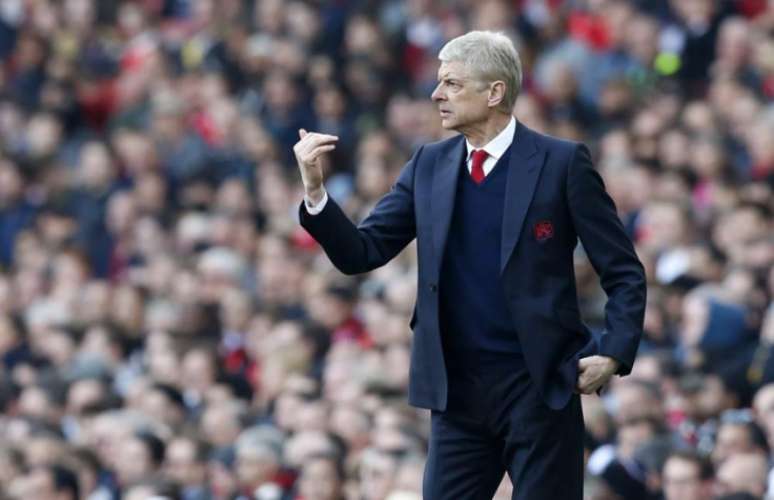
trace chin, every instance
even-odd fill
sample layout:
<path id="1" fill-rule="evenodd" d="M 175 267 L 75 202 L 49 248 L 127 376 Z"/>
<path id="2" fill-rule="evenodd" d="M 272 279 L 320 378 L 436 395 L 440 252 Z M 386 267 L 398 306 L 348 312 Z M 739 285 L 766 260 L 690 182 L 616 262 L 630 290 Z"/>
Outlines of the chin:
<path id="1" fill-rule="evenodd" d="M 441 127 L 446 130 L 456 130 L 458 125 L 457 122 L 451 119 L 441 119 Z"/>

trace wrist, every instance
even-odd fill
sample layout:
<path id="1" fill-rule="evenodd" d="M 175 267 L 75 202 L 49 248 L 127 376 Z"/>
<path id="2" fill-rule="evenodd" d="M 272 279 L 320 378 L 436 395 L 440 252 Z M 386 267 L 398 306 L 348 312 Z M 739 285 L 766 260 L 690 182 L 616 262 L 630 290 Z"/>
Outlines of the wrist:
<path id="1" fill-rule="evenodd" d="M 305 197 L 312 205 L 316 205 L 320 203 L 324 197 L 325 191 L 321 184 L 320 186 L 312 189 L 305 189 Z"/>

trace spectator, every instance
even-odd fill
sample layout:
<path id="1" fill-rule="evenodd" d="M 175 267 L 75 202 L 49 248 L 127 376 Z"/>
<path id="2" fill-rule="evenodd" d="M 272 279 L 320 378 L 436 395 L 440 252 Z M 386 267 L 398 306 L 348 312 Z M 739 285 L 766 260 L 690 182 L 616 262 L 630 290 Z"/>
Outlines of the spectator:
<path id="1" fill-rule="evenodd" d="M 710 497 L 712 493 L 714 472 L 710 462 L 695 452 L 689 451 L 677 451 L 670 454 L 665 463 L 663 471 L 664 500 L 697 500 Z"/>
<path id="2" fill-rule="evenodd" d="M 296 498 L 301 498 L 305 500 L 337 500 L 343 497 L 343 482 L 344 474 L 341 465 L 337 459 L 329 455 L 317 455 L 308 457 L 303 463 L 298 480 L 298 494 Z"/>
<path id="3" fill-rule="evenodd" d="M 717 472 L 716 490 L 718 495 L 725 495 L 739 493 L 746 493 L 756 498 L 763 498 L 767 488 L 767 474 L 768 466 L 766 456 L 759 453 L 739 453 L 731 456 L 721 465 Z"/>
<path id="4" fill-rule="evenodd" d="M 169 443 L 165 455 L 165 461 L 166 475 L 180 486 L 182 500 L 203 500 L 209 497 L 206 464 L 208 451 L 204 443 L 187 437 L 179 437 Z"/>
<path id="5" fill-rule="evenodd" d="M 754 422 L 749 414 L 731 410 L 722 414 L 717 432 L 716 441 L 712 456 L 713 461 L 718 468 L 727 459 L 734 454 L 751 453 L 759 453 L 767 457 L 769 451 L 764 431 Z"/>
<path id="6" fill-rule="evenodd" d="M 46 498 L 66 500 L 77 500 L 79 496 L 79 488 L 76 475 L 69 469 L 59 464 L 50 464 L 52 465 L 34 467 L 27 475 L 23 484 L 11 484 L 11 498 Z"/>

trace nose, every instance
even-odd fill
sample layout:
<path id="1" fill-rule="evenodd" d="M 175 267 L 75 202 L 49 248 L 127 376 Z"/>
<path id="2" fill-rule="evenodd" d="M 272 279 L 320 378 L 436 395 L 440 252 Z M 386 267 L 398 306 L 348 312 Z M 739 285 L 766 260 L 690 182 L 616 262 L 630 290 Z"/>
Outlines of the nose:
<path id="1" fill-rule="evenodd" d="M 441 84 L 439 83 L 433 91 L 431 95 L 431 99 L 434 101 L 438 101 L 443 100 L 444 96 L 441 90 Z"/>

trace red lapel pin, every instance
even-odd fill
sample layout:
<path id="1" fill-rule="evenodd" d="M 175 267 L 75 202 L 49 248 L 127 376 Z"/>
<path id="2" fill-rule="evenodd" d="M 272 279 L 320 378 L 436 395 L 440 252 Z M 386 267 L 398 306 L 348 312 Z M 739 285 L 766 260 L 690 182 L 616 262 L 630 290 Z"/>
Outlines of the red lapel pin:
<path id="1" fill-rule="evenodd" d="M 534 234 L 536 241 L 542 242 L 547 240 L 554 236 L 554 229 L 552 223 L 549 221 L 540 221 L 535 224 L 534 229 Z"/>

